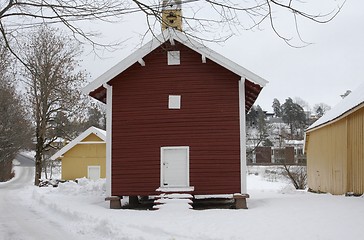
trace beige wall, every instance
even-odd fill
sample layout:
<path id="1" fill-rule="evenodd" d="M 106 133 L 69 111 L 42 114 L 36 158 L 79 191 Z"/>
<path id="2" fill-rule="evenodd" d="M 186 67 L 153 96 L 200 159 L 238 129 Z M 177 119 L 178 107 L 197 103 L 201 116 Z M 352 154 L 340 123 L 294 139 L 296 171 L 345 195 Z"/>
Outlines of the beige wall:
<path id="1" fill-rule="evenodd" d="M 334 194 L 344 194 L 348 192 L 364 193 L 363 182 L 364 165 L 363 142 L 364 107 L 357 111 L 342 119 L 306 134 L 306 140 L 307 165 L 308 175 L 308 187 L 316 191 L 327 192 Z"/>
<path id="2" fill-rule="evenodd" d="M 358 194 L 364 193 L 364 107 L 349 116 L 348 121 L 348 135 L 351 137 L 348 137 L 348 188 L 348 192 L 360 193 Z"/>
<path id="3" fill-rule="evenodd" d="M 88 166 L 100 166 L 100 177 L 105 179 L 106 175 L 106 144 L 99 138 L 93 134 L 85 138 L 82 142 L 93 141 L 97 141 L 101 143 L 85 144 L 78 144 L 64 154 L 64 156 L 61 161 L 62 163 L 62 179 L 67 180 L 73 180 L 77 178 L 87 177 Z"/>

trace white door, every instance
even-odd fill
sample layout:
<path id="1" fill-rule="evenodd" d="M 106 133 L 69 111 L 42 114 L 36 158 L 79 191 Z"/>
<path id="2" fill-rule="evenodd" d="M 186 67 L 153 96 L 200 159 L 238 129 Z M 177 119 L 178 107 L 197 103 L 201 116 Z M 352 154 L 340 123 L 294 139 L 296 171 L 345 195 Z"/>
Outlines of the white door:
<path id="1" fill-rule="evenodd" d="M 92 180 L 96 180 L 100 178 L 100 166 L 88 166 L 88 178 Z"/>
<path id="2" fill-rule="evenodd" d="M 189 147 L 161 147 L 161 187 L 189 187 Z"/>

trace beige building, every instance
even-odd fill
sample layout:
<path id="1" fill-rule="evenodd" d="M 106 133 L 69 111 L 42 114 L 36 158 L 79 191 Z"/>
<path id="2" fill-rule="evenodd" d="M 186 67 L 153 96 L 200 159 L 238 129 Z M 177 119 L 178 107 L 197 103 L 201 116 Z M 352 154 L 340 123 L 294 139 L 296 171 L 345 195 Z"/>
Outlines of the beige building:
<path id="1" fill-rule="evenodd" d="M 346 97 L 336 106 L 328 112 L 307 129 L 306 134 L 305 149 L 307 156 L 308 187 L 314 191 L 321 192 L 328 192 L 334 194 L 344 194 L 348 193 L 360 195 L 364 193 L 364 84 Z"/>
<path id="2" fill-rule="evenodd" d="M 105 178 L 106 176 L 106 132 L 103 130 L 93 127 L 91 127 L 61 149 L 51 157 L 52 160 L 61 159 L 62 179 L 65 180 L 73 180 L 77 178 L 87 177 L 87 178 L 95 180 L 101 178 Z"/>

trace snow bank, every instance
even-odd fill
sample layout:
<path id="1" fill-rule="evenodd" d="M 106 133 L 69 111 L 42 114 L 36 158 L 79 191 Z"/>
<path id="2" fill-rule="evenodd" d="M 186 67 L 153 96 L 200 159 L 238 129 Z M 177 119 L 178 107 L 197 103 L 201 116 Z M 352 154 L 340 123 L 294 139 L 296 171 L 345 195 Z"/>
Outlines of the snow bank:
<path id="1" fill-rule="evenodd" d="M 53 189 L 53 191 L 58 191 L 56 192 L 74 196 L 77 195 L 83 195 L 85 194 L 97 196 L 103 196 L 105 195 L 106 187 L 105 179 L 93 180 L 89 180 L 86 178 L 79 178 L 78 180 L 77 178 L 77 183 L 73 181 L 66 182 L 62 183 L 59 184 L 57 189 Z"/>
<path id="2" fill-rule="evenodd" d="M 78 183 L 63 183 L 57 188 L 44 188 L 28 187 L 19 192 L 24 198 L 23 204 L 34 210 L 43 212 L 43 216 L 69 230 L 76 237 L 73 239 L 88 239 L 109 240 L 113 239 L 164 240 L 198 240 L 227 239 L 235 240 L 240 239 L 255 240 L 268 239 L 272 240 L 293 239 L 297 240 L 316 239 L 362 239 L 362 228 L 361 224 L 364 220 L 364 198 L 358 197 L 333 196 L 328 194 L 314 194 L 303 191 L 295 191 L 283 178 L 276 176 L 271 176 L 280 169 L 259 167 L 249 168 L 248 183 L 248 192 L 251 196 L 248 200 L 248 210 L 219 209 L 195 210 L 184 208 L 177 211 L 174 207 L 151 211 L 145 210 L 119 210 L 109 209 L 108 202 L 104 202 L 104 181 L 90 181 L 86 179 L 80 179 Z"/>

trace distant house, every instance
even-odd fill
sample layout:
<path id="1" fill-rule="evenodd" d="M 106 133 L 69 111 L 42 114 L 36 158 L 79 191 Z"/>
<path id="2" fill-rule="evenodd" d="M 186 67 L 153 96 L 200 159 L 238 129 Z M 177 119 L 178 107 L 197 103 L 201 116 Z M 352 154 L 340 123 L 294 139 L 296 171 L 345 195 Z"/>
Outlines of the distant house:
<path id="1" fill-rule="evenodd" d="M 173 29 L 166 29 L 158 36 L 123 60 L 83 89 L 91 96 L 107 104 L 107 194 L 115 196 L 142 196 L 155 195 L 164 192 L 188 192 L 194 195 L 202 195 L 246 193 L 245 114 L 252 106 L 267 81 L 178 31 Z"/>
<path id="2" fill-rule="evenodd" d="M 347 193 L 364 194 L 364 85 L 361 85 L 358 89 L 343 99 L 339 104 L 329 111 L 308 128 L 306 132 L 305 149 L 307 156 L 308 180 L 308 187 L 315 191 L 326 192 L 334 194 L 343 194 Z"/>
<path id="3" fill-rule="evenodd" d="M 306 159 L 303 153 L 303 143 L 297 144 L 304 141 L 297 141 L 296 145 L 287 144 L 281 147 L 272 147 L 260 146 L 256 147 L 252 153 L 252 158 L 250 164 L 283 164 L 281 163 L 290 164 L 305 164 Z M 290 140 L 286 142 L 292 142 L 296 140 Z"/>
<path id="4" fill-rule="evenodd" d="M 106 167 L 106 132 L 102 130 L 95 127 L 91 127 L 88 129 L 57 152 L 51 157 L 52 161 L 57 159 L 61 160 L 62 178 L 64 180 L 73 180 L 77 178 L 87 177 L 87 178 L 95 180 L 101 178 L 106 178 L 106 173 L 105 171 Z"/>

